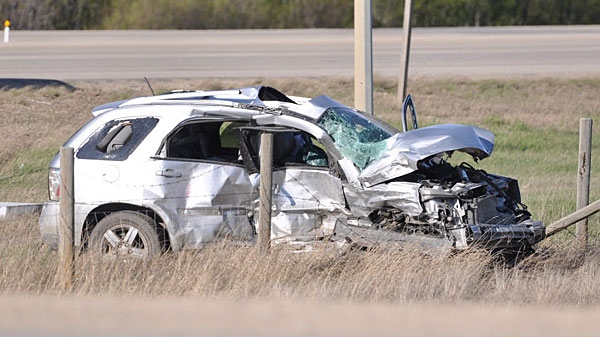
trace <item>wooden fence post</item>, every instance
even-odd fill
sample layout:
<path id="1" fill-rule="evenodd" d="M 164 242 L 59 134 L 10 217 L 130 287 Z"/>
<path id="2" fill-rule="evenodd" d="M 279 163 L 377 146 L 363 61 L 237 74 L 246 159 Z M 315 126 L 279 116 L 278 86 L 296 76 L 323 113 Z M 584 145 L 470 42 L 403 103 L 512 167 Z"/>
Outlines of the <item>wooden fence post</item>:
<path id="1" fill-rule="evenodd" d="M 62 289 L 66 291 L 71 290 L 74 276 L 74 177 L 74 152 L 73 148 L 63 146 L 60 150 L 60 176 L 61 180 L 60 187 L 60 199 L 59 203 L 60 211 L 59 238 L 59 263 L 58 274 L 61 280 Z"/>
<path id="2" fill-rule="evenodd" d="M 580 118 L 579 141 L 579 153 L 578 168 L 577 191 L 577 210 L 581 209 L 589 204 L 589 195 L 590 183 L 592 132 L 592 119 L 588 118 Z M 587 248 L 588 240 L 588 219 L 586 218 L 576 224 L 576 235 L 580 248 L 585 249 Z"/>
<path id="3" fill-rule="evenodd" d="M 272 165 L 273 143 L 273 133 L 268 132 L 264 132 L 261 134 L 260 157 L 260 191 L 259 214 L 259 229 L 258 242 L 259 250 L 263 253 L 267 253 L 270 247 L 271 225 L 272 189 Z"/>

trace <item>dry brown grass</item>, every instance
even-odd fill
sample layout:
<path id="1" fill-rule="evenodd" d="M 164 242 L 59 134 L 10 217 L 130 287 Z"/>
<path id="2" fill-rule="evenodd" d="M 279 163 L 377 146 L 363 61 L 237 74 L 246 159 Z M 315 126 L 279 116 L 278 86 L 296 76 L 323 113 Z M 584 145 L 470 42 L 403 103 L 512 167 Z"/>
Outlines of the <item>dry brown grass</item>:
<path id="1" fill-rule="evenodd" d="M 98 262 L 85 255 L 78 258 L 77 275 L 72 293 L 79 295 L 111 295 L 174 296 L 241 299 L 306 299 L 402 303 L 417 302 L 451 303 L 468 301 L 480 303 L 597 305 L 600 301 L 600 242 L 595 234 L 588 252 L 582 255 L 565 239 L 550 241 L 539 247 L 539 253 L 518 267 L 510 269 L 490 263 L 490 257 L 480 252 L 449 257 L 427 255 L 417 250 L 360 252 L 332 250 L 307 254 L 294 254 L 280 246 L 266 257 L 249 248 L 217 246 L 201 251 L 167 255 L 146 263 L 115 264 Z M 466 80 L 414 79 L 408 89 L 416 98 L 418 112 L 423 123 L 455 122 L 497 127 L 501 133 L 516 127 L 536 131 L 535 137 L 559 130 L 576 136 L 579 116 L 599 118 L 600 102 L 597 97 L 600 87 L 600 78 L 584 79 L 487 80 L 481 81 Z M 46 198 L 46 169 L 48 160 L 64 141 L 91 116 L 89 110 L 98 104 L 150 93 L 145 84 L 141 81 L 106 81 L 73 83 L 75 91 L 51 87 L 35 90 L 26 88 L 0 91 L 0 132 L 3 138 L 0 158 L 0 201 L 42 201 Z M 57 254 L 41 247 L 36 216 L 0 221 L 0 293 L 53 294 L 63 295 L 56 278 Z M 521 179 L 526 202 L 534 201 L 534 209 L 546 219 L 554 220 L 571 208 L 572 192 L 565 189 L 572 183 L 561 168 L 539 166 L 546 158 L 536 158 L 540 151 L 536 147 L 498 152 L 504 173 Z M 291 95 L 313 96 L 324 92 L 345 104 L 352 104 L 353 82 L 348 78 L 308 78 L 304 79 L 190 79 L 153 80 L 156 92 L 185 88 L 215 89 L 267 84 Z M 396 101 L 396 81 L 379 78 L 376 82 L 376 115 L 399 124 L 399 105 Z M 531 159 L 525 166 L 513 161 L 516 152 Z M 519 139 L 502 145 L 509 149 L 527 141 Z M 4 179 L 20 173 L 23 179 Z M 592 195 L 600 191 L 595 183 Z"/>
<path id="2" fill-rule="evenodd" d="M 331 249 L 305 253 L 296 253 L 283 246 L 277 246 L 267 255 L 260 254 L 254 247 L 236 247 L 217 244 L 200 251 L 188 251 L 178 254 L 170 253 L 147 262 L 101 262 L 86 254 L 78 256 L 73 290 L 64 292 L 57 277 L 57 254 L 41 247 L 36 217 L 22 217 L 17 219 L 0 221 L 0 237 L 9 238 L 0 241 L 0 294 L 14 294 L 110 296 L 174 297 L 243 300 L 257 299 L 261 300 L 344 301 L 378 303 L 410 303 L 417 302 L 448 303 L 471 302 L 485 304 L 534 305 L 597 305 L 600 301 L 600 243 L 595 240 L 587 253 L 581 253 L 566 245 L 550 244 L 514 269 L 495 263 L 485 252 L 475 251 L 451 256 L 426 254 L 420 249 L 359 251 L 347 249 Z"/>

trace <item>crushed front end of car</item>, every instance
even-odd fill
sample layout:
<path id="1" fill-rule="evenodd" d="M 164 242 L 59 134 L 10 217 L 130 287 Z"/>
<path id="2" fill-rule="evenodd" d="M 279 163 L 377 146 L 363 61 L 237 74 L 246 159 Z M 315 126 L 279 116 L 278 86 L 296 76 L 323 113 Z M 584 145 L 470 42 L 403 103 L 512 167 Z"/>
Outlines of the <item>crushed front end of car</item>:
<path id="1" fill-rule="evenodd" d="M 348 219 L 346 226 L 339 226 L 336 230 L 336 235 L 368 245 L 384 242 L 397 244 L 416 243 L 430 248 L 463 249 L 470 247 L 482 247 L 492 252 L 513 255 L 526 255 L 533 251 L 531 247 L 545 237 L 545 228 L 541 221 L 534 221 L 521 200 L 518 182 L 511 178 L 488 173 L 465 162 L 453 166 L 449 159 L 455 151 L 466 152 L 476 161 L 491 156 L 494 144 L 494 136 L 491 132 L 474 126 L 451 124 L 443 124 L 399 132 L 387 138 L 369 131 L 367 127 L 358 128 L 340 114 L 335 118 L 325 116 L 336 123 L 321 122 L 323 126 L 337 142 L 336 147 L 361 170 L 354 183 L 345 186 L 345 196 L 352 214 Z M 329 114 L 335 114 L 335 110 L 331 109 Z"/>

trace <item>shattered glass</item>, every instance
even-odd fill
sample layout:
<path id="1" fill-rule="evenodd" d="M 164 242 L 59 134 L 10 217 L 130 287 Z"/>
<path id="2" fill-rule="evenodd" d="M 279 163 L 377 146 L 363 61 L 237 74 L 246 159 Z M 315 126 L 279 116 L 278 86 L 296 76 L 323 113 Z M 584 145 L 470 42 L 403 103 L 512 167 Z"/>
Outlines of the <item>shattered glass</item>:
<path id="1" fill-rule="evenodd" d="M 318 125 L 324 129 L 334 141 L 334 145 L 342 155 L 350 159 L 358 168 L 362 170 L 372 161 L 380 157 L 385 151 L 387 147 L 386 139 L 392 136 L 391 134 L 374 122 L 354 110 L 347 108 L 336 107 L 327 109 L 318 122 Z"/>

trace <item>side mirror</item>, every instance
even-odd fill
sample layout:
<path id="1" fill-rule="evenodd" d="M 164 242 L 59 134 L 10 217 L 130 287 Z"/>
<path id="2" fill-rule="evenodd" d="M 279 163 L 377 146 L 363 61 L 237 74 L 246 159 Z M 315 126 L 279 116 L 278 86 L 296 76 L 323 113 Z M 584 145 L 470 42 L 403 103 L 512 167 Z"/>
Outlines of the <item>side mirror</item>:
<path id="1" fill-rule="evenodd" d="M 415 107 L 414 106 L 411 95 L 409 94 L 404 101 L 402 107 L 402 120 L 403 132 L 404 132 L 408 131 L 407 114 L 408 110 L 410 109 L 411 118 L 412 122 L 412 129 L 416 129 L 418 128 L 418 124 Z"/>

